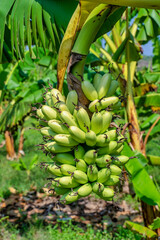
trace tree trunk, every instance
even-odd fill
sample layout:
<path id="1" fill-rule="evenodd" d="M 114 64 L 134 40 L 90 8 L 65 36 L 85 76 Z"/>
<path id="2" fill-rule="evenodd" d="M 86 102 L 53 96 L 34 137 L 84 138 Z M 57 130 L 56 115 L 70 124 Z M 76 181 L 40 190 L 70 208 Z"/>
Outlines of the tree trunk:
<path id="1" fill-rule="evenodd" d="M 13 137 L 9 131 L 6 131 L 5 134 L 6 150 L 7 150 L 7 159 L 12 160 L 15 158 L 16 158 L 16 154 L 14 148 L 14 141 Z"/>

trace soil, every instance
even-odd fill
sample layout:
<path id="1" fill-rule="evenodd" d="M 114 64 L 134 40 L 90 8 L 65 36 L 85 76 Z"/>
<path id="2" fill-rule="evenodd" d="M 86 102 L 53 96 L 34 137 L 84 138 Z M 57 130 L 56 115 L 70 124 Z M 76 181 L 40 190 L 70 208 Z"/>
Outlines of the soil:
<path id="1" fill-rule="evenodd" d="M 20 225 L 35 218 L 42 221 L 47 224 L 55 224 L 58 222 L 66 222 L 70 220 L 82 226 L 90 225 L 94 225 L 94 228 L 100 228 L 105 229 L 111 226 L 112 227 L 119 225 L 117 224 L 123 225 L 126 220 L 130 220 L 136 222 L 143 222 L 140 209 L 135 210 L 124 200 L 117 202 L 107 202 L 103 200 L 95 198 L 94 196 L 90 196 L 83 198 L 79 199 L 78 201 L 68 205 L 66 205 L 59 203 L 59 197 L 54 193 L 48 192 L 48 189 L 43 188 L 39 193 L 35 188 L 32 189 L 24 195 L 16 192 L 16 190 L 12 188 L 11 190 L 11 195 L 7 199 L 3 199 L 0 203 L 0 219 L 4 218 L 13 223 Z"/>

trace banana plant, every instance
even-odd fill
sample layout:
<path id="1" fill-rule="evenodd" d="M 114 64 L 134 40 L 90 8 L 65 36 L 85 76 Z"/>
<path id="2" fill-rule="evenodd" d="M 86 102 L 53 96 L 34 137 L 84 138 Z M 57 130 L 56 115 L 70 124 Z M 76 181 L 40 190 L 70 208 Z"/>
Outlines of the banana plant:
<path id="1" fill-rule="evenodd" d="M 81 91 L 81 82 L 83 79 L 83 73 L 84 69 L 85 59 L 89 51 L 89 47 L 95 39 L 99 30 L 103 24 L 101 23 L 110 17 L 114 17 L 112 8 L 108 13 L 108 9 L 106 5 L 101 4 L 96 9 L 96 6 L 86 20 L 75 42 L 73 47 L 68 69 L 68 84 L 70 89 L 74 89 L 78 91 L 80 101 L 83 106 L 88 105 L 88 101 L 84 97 Z M 133 128 L 135 129 L 130 136 L 133 148 L 138 151 L 144 153 L 143 151 L 139 127 L 136 111 L 133 99 L 132 84 L 133 80 L 134 72 L 131 71 L 131 63 L 135 69 L 135 59 L 130 60 L 131 53 L 130 51 L 134 41 L 129 31 L 127 22 L 125 44 L 121 45 L 123 50 L 125 45 L 127 46 L 126 57 L 126 65 L 125 76 L 121 77 L 121 87 L 122 91 L 127 97 L 127 102 L 126 109 L 128 117 L 128 121 L 131 123 Z M 151 204 L 150 211 L 154 211 L 152 205 L 156 204 L 160 205 L 159 200 L 160 195 L 154 184 L 151 180 L 147 172 L 144 168 L 148 162 L 144 158 L 142 162 L 139 156 L 137 161 L 132 162 L 130 166 L 127 166 L 128 171 L 131 173 L 133 179 L 135 190 L 139 186 L 136 192 L 142 200 L 142 207 L 146 215 L 144 216 L 145 224 L 147 225 L 152 222 L 153 219 L 150 218 L 147 209 L 148 204 Z M 153 192 L 146 191 L 148 186 L 144 184 L 146 183 L 152 185 Z M 143 185 L 138 184 L 138 181 L 143 181 L 144 178 L 145 180 Z M 61 64 L 60 57 L 62 53 L 60 51 L 59 58 L 59 64 Z M 61 89 L 61 83 L 63 82 L 59 81 L 59 89 Z M 99 13 L 103 11 L 98 20 Z M 85 43 L 83 45 L 83 39 L 85 39 Z M 128 19 L 128 13 L 125 18 Z M 119 70 L 117 65 L 117 67 L 117 73 Z M 62 47 L 64 43 L 62 40 Z M 59 50 L 63 49 L 61 46 Z M 87 30 L 93 28 L 89 31 Z M 119 47 L 121 43 L 117 46 Z M 124 92 L 126 88 L 126 93 Z M 147 214 L 147 219 L 145 218 Z M 73 20 L 72 18 L 71 24 Z M 116 50 L 119 51 L 119 49 Z"/>
<path id="2" fill-rule="evenodd" d="M 152 0 L 154 1 L 146 0 L 141 1 L 135 0 L 104 0 L 92 1 L 90 0 L 86 1 L 80 0 L 77 6 L 77 2 L 75 1 L 77 7 L 68 25 L 67 30 L 64 35 L 59 51 L 58 68 L 58 88 L 62 90 L 64 78 L 67 66 L 69 61 L 68 72 L 68 83 L 69 89 L 76 89 L 79 95 L 79 100 L 84 107 L 89 103 L 81 90 L 81 84 L 85 62 L 86 57 L 88 54 L 90 46 L 98 37 L 111 30 L 114 25 L 122 15 L 127 6 L 138 7 L 142 7 L 154 9 L 160 9 L 160 4 L 159 0 Z M 4 60 L 11 59 L 13 55 L 19 57 L 19 56 L 23 57 L 25 43 L 25 39 L 29 47 L 31 54 L 31 50 L 33 42 L 37 46 L 41 45 L 45 47 L 47 43 L 55 46 L 54 41 L 61 35 L 62 31 L 58 31 L 55 18 L 56 14 L 56 4 L 63 4 L 67 10 L 71 6 L 75 7 L 73 0 L 70 4 L 67 4 L 71 1 L 54 1 L 53 3 L 54 11 L 50 1 L 45 1 L 45 4 L 38 4 L 42 1 L 36 1 L 32 0 L 28 1 L 24 1 L 19 4 L 19 0 L 11 0 L 2 4 L 3 13 L 0 19 L 1 24 L 0 28 L 1 30 L 0 34 L 1 38 L 1 57 L 3 51 Z M 128 73 L 127 90 L 131 99 L 129 102 L 131 108 L 128 107 L 129 113 L 129 117 L 135 113 L 135 107 L 133 103 L 133 96 L 131 87 L 132 83 Z M 133 138 L 136 147 L 139 151 L 140 149 L 135 140 L 139 140 L 136 134 Z M 135 114 L 135 128 L 138 128 Z M 127 45 L 129 50 L 129 36 L 128 34 Z M 61 24 L 64 19 L 61 17 L 60 22 Z M 47 31 L 45 33 L 43 28 L 46 27 Z M 129 66 L 126 71 L 130 71 Z M 53 32 L 56 37 L 55 39 L 53 36 Z M 60 16 L 64 16 L 63 12 Z"/>
<path id="3" fill-rule="evenodd" d="M 37 51 L 34 47 L 32 50 L 35 56 L 34 60 L 30 59 L 29 52 L 26 51 L 24 61 L 19 60 L 15 65 L 10 63 L 5 69 L 5 64 L 1 70 L 0 75 L 2 80 L 2 84 L 0 88 L 1 94 L 0 101 L 1 105 L 2 113 L 0 117 L 0 132 L 5 134 L 7 152 L 8 154 L 8 158 L 12 159 L 17 157 L 19 158 L 23 149 L 23 141 L 24 127 L 23 127 L 25 119 L 30 115 L 32 108 L 32 104 L 42 103 L 43 99 L 44 86 L 49 87 L 48 82 L 52 83 L 52 85 L 56 84 L 56 70 L 53 69 L 57 61 L 55 55 L 55 60 L 52 60 L 52 54 L 46 49 L 47 54 L 43 52 L 45 51 L 41 48 L 38 49 L 38 59 L 36 55 Z M 14 140 L 13 135 L 17 129 L 21 129 L 20 141 L 19 144 L 18 154 L 16 157 L 14 146 Z"/>

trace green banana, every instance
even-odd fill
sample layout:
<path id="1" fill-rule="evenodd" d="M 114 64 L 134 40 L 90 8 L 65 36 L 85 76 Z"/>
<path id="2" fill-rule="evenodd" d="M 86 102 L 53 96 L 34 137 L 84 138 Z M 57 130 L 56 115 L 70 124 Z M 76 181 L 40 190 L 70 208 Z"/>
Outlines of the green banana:
<path id="1" fill-rule="evenodd" d="M 113 155 L 119 155 L 123 149 L 124 148 L 124 144 L 120 145 L 122 146 L 117 145 L 117 148 L 113 151 L 112 152 Z"/>
<path id="2" fill-rule="evenodd" d="M 96 112 L 97 110 L 100 111 L 101 110 L 101 106 L 100 101 L 99 99 L 96 99 L 90 103 L 88 107 L 91 113 L 92 112 Z"/>
<path id="3" fill-rule="evenodd" d="M 74 188 L 79 186 L 80 184 L 76 181 L 75 180 L 75 179 L 70 176 L 64 176 L 60 178 L 59 181 L 60 186 L 66 188 Z"/>
<path id="4" fill-rule="evenodd" d="M 94 75 L 93 81 L 93 85 L 96 90 L 97 90 L 101 80 L 102 76 L 101 74 L 97 73 Z"/>
<path id="5" fill-rule="evenodd" d="M 51 94 L 52 100 L 54 104 L 58 102 L 59 101 L 65 102 L 65 100 L 64 96 L 62 96 L 61 92 L 57 89 L 53 88 L 51 91 Z"/>
<path id="6" fill-rule="evenodd" d="M 104 133 L 109 127 L 112 120 L 112 113 L 107 111 L 105 111 L 102 115 L 103 122 L 102 120 L 102 126 L 101 133 Z"/>
<path id="7" fill-rule="evenodd" d="M 85 197 L 91 194 L 92 190 L 92 187 L 90 183 L 87 183 L 79 187 L 78 191 L 77 191 L 79 196 L 81 197 Z"/>
<path id="8" fill-rule="evenodd" d="M 36 113 L 39 118 L 42 119 L 46 119 L 43 113 L 42 114 L 42 109 L 37 109 Z"/>
<path id="9" fill-rule="evenodd" d="M 60 112 L 65 111 L 70 112 L 66 104 L 65 103 L 60 101 L 61 102 L 57 102 L 55 105 L 56 109 L 58 109 Z"/>
<path id="10" fill-rule="evenodd" d="M 80 170 L 84 172 L 87 172 L 87 165 L 83 159 L 75 159 L 76 163 L 76 166 L 77 170 Z"/>
<path id="11" fill-rule="evenodd" d="M 77 192 L 73 191 L 72 191 L 68 193 L 67 194 L 65 198 L 65 204 L 69 204 L 78 200 L 79 196 Z"/>
<path id="12" fill-rule="evenodd" d="M 51 92 L 47 92 L 45 96 L 47 103 L 50 107 L 53 107 L 54 105 L 52 98 Z"/>
<path id="13" fill-rule="evenodd" d="M 75 107 L 78 103 L 78 96 L 75 90 L 73 90 L 69 92 L 67 96 L 66 103 L 67 106 L 71 114 L 73 114 Z"/>
<path id="14" fill-rule="evenodd" d="M 100 99 L 104 97 L 107 93 L 109 89 L 111 82 L 112 78 L 110 73 L 107 73 L 103 75 L 98 86 L 97 92 L 98 94 L 98 98 Z"/>
<path id="15" fill-rule="evenodd" d="M 51 173 L 56 176 L 63 176 L 62 172 L 61 171 L 61 166 L 55 165 L 49 165 L 47 168 L 47 170 Z"/>
<path id="16" fill-rule="evenodd" d="M 100 168 L 104 168 L 108 165 L 107 164 L 111 162 L 111 156 L 109 155 L 104 155 L 95 159 L 97 160 L 95 161 L 98 167 Z"/>
<path id="17" fill-rule="evenodd" d="M 117 184 L 118 182 L 119 184 L 119 176 L 115 175 L 110 175 L 109 179 L 103 183 L 105 186 L 113 186 Z"/>
<path id="18" fill-rule="evenodd" d="M 89 146 L 94 146 L 96 143 L 96 133 L 94 131 L 90 130 L 87 132 L 86 131 L 85 138 L 86 144 Z"/>
<path id="19" fill-rule="evenodd" d="M 68 129 L 70 134 L 73 139 L 79 143 L 85 143 L 85 135 L 84 131 L 83 131 L 78 127 L 74 126 L 70 126 Z"/>
<path id="20" fill-rule="evenodd" d="M 76 159 L 83 159 L 85 153 L 85 149 L 80 145 L 78 145 L 74 150 L 74 155 Z"/>
<path id="21" fill-rule="evenodd" d="M 115 141 L 111 141 L 104 147 L 99 149 L 98 152 L 99 155 L 108 154 L 112 153 L 116 148 L 117 146 L 117 142 Z"/>
<path id="22" fill-rule="evenodd" d="M 126 164 L 129 160 L 130 158 L 126 156 L 122 155 L 114 158 L 113 159 L 113 163 L 118 166 L 122 166 Z"/>
<path id="23" fill-rule="evenodd" d="M 70 112 L 66 111 L 62 111 L 60 114 L 60 116 L 63 122 L 67 124 L 69 126 L 77 126 L 76 121 L 74 117 Z"/>
<path id="24" fill-rule="evenodd" d="M 117 138 L 117 132 L 114 128 L 114 130 L 111 130 L 104 133 L 105 134 L 106 134 L 109 140 L 112 141 L 116 140 Z"/>
<path id="25" fill-rule="evenodd" d="M 42 112 L 47 120 L 57 119 L 58 117 L 58 112 L 54 109 L 46 105 L 43 105 L 42 108 Z"/>
<path id="26" fill-rule="evenodd" d="M 94 182 L 93 184 L 92 182 L 92 189 L 94 193 L 99 194 L 104 190 L 104 185 L 103 184 L 98 182 Z"/>
<path id="27" fill-rule="evenodd" d="M 66 176 L 70 176 L 72 173 L 73 172 L 76 170 L 76 167 L 72 165 L 66 164 L 62 164 L 60 169 L 62 174 Z"/>
<path id="28" fill-rule="evenodd" d="M 56 142 L 51 142 L 44 144 L 45 151 L 46 150 L 53 153 L 63 153 L 71 151 L 73 149 L 70 147 L 68 147 L 60 145 Z"/>
<path id="29" fill-rule="evenodd" d="M 101 109 L 104 109 L 117 103 L 118 103 L 119 99 L 118 97 L 114 96 L 113 97 L 103 98 L 100 102 Z"/>
<path id="30" fill-rule="evenodd" d="M 97 182 L 103 183 L 107 181 L 108 180 L 111 173 L 110 169 L 106 168 L 102 168 L 99 172 L 98 170 L 98 175 Z"/>
<path id="31" fill-rule="evenodd" d="M 94 112 L 91 119 L 91 130 L 93 131 L 97 134 L 101 132 L 103 123 L 103 118 L 100 112 Z"/>
<path id="32" fill-rule="evenodd" d="M 77 111 L 76 117 L 79 125 L 82 130 L 86 132 L 87 132 L 87 129 L 90 129 L 90 119 L 87 112 L 84 108 L 80 107 Z"/>
<path id="33" fill-rule="evenodd" d="M 59 181 L 60 179 L 60 177 L 58 177 L 53 180 L 52 181 L 52 186 L 55 187 L 60 187 Z"/>
<path id="34" fill-rule="evenodd" d="M 96 142 L 96 146 L 102 147 L 106 147 L 104 146 L 108 145 L 108 143 L 110 140 L 107 135 L 108 134 L 101 134 L 97 136 Z"/>
<path id="35" fill-rule="evenodd" d="M 105 187 L 101 194 L 102 198 L 113 198 L 114 194 L 114 190 L 110 188 L 106 187 Z"/>
<path id="36" fill-rule="evenodd" d="M 54 140 L 60 145 L 68 147 L 72 147 L 78 145 L 78 142 L 73 139 L 69 134 L 58 134 L 54 136 Z"/>
<path id="37" fill-rule="evenodd" d="M 70 191 L 68 188 L 54 187 L 54 189 L 56 193 L 56 194 L 61 195 L 63 195 Z"/>
<path id="38" fill-rule="evenodd" d="M 84 157 L 84 161 L 88 164 L 90 165 L 95 163 L 95 161 L 97 157 L 97 151 L 93 149 L 92 150 L 88 150 L 85 154 Z"/>
<path id="39" fill-rule="evenodd" d="M 113 164 L 111 164 L 110 167 L 111 175 L 115 175 L 119 176 L 120 175 L 122 171 L 121 168 L 120 168 L 117 166 Z"/>
<path id="40" fill-rule="evenodd" d="M 45 136 L 52 137 L 54 137 L 57 133 L 53 131 L 52 130 L 50 127 L 44 127 L 40 129 L 41 134 Z"/>
<path id="41" fill-rule="evenodd" d="M 75 163 L 74 158 L 72 154 L 68 153 L 60 153 L 56 154 L 56 155 L 53 160 L 59 163 L 63 164 L 67 164 L 75 166 L 76 165 L 76 161 Z"/>
<path id="42" fill-rule="evenodd" d="M 90 182 L 93 182 L 97 180 L 98 176 L 98 170 L 95 164 L 91 165 L 90 164 L 87 170 L 87 175 Z"/>
<path id="43" fill-rule="evenodd" d="M 91 83 L 88 81 L 82 81 L 81 86 L 81 87 L 83 91 L 83 92 L 87 98 L 91 101 L 92 101 L 98 98 L 98 95 L 96 90 L 92 84 L 93 83 Z"/>
<path id="44" fill-rule="evenodd" d="M 73 173 L 73 179 L 77 182 L 81 184 L 84 184 L 88 182 L 88 179 L 87 174 L 80 170 L 75 170 Z"/>
<path id="45" fill-rule="evenodd" d="M 113 96 L 115 94 L 116 90 L 117 89 L 119 85 L 117 80 L 113 80 L 112 79 L 111 84 L 107 93 L 106 96 L 107 97 Z"/>
<path id="46" fill-rule="evenodd" d="M 55 132 L 59 134 L 68 134 L 69 132 L 68 128 L 60 121 L 58 120 L 52 120 L 48 121 L 48 126 Z"/>

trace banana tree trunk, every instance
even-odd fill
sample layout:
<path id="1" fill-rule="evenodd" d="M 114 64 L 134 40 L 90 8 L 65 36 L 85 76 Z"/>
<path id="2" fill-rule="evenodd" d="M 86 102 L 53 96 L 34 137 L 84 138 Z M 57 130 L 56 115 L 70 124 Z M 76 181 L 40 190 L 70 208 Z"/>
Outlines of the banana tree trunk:
<path id="1" fill-rule="evenodd" d="M 5 134 L 6 150 L 7 150 L 7 158 L 10 160 L 12 160 L 16 158 L 16 154 L 14 148 L 14 141 L 13 137 L 9 131 L 6 131 Z"/>

